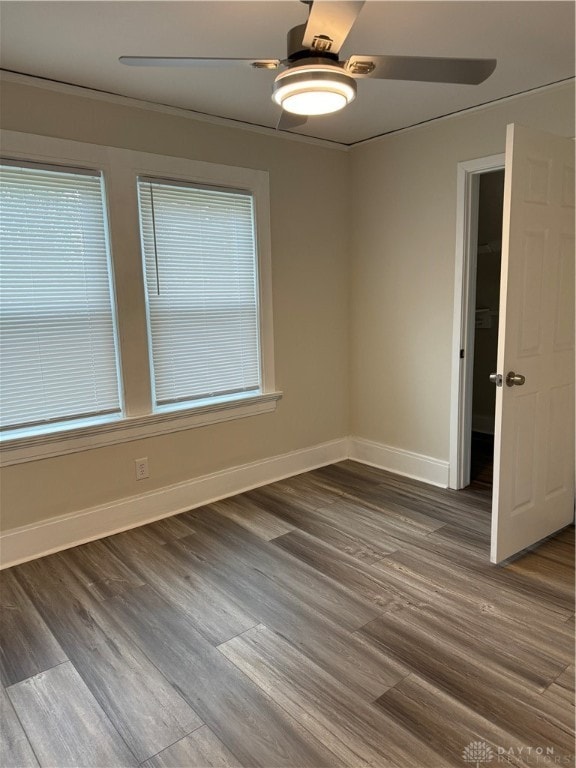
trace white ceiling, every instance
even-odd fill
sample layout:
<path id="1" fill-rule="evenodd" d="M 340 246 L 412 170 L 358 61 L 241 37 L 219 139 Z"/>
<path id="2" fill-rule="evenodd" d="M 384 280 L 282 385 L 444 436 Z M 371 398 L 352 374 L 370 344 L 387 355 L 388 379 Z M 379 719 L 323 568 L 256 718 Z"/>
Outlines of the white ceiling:
<path id="1" fill-rule="evenodd" d="M 297 0 L 262 0 L 254 2 L 215 0 L 201 1 L 57 2 L 0 2 L 1 34 L 0 67 L 9 70 L 274 128 L 279 110 L 269 99 L 275 72 L 242 68 L 223 69 L 129 68 L 118 63 L 119 55 L 216 56 L 283 58 L 286 54 L 286 34 L 289 28 L 307 20 L 307 7 Z M 386 54 L 498 58 L 496 72 L 479 87 L 360 79 L 356 100 L 341 113 L 311 119 L 297 133 L 349 144 L 574 76 L 574 2 L 531 1 L 426 2 L 368 0 L 341 52 L 341 60 L 352 54 Z"/>

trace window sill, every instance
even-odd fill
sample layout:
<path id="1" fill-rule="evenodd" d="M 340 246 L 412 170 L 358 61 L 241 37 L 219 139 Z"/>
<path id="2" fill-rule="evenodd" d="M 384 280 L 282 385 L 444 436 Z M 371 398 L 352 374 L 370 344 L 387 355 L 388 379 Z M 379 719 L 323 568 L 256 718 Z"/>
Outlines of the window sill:
<path id="1" fill-rule="evenodd" d="M 38 435 L 1 441 L 0 466 L 7 466 L 62 455 L 169 433 L 275 411 L 277 402 L 283 395 L 279 392 L 274 392 L 196 407 L 191 409 L 161 412 L 150 415 L 117 419 L 101 424 Z"/>

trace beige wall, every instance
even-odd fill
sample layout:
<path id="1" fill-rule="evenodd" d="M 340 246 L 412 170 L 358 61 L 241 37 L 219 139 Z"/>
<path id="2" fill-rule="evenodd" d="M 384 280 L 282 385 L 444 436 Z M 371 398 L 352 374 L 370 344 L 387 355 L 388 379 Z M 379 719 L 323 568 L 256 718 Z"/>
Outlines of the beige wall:
<path id="1" fill-rule="evenodd" d="M 342 151 L 147 110 L 6 82 L 2 89 L 2 128 L 270 171 L 273 290 L 276 384 L 285 394 L 274 413 L 10 467 L 1 470 L 1 496 L 4 528 L 11 528 L 129 496 L 219 470 L 339 438 L 348 434 L 348 246 L 349 220 L 347 202 L 349 154 Z M 151 479 L 135 482 L 133 459 L 148 456 Z"/>
<path id="2" fill-rule="evenodd" d="M 457 162 L 504 152 L 506 124 L 515 122 L 566 136 L 574 136 L 574 85 L 570 84 L 520 97 L 359 146 L 352 151 L 352 182 L 353 227 L 352 238 L 351 433 L 381 443 L 448 461 L 449 454 L 449 419 L 455 247 Z"/>
<path id="3" fill-rule="evenodd" d="M 379 140 L 346 152 L 151 111 L 7 82 L 3 88 L 2 128 L 270 171 L 271 200 L 274 321 L 277 385 L 285 394 L 275 413 L 6 468 L 2 473 L 3 527 L 11 528 L 183 481 L 200 475 L 352 434 L 388 445 L 446 460 L 448 451 L 457 162 L 504 151 L 505 124 L 515 121 L 565 135 L 574 135 L 573 85 L 526 96 Z M 149 457 L 151 479 L 135 483 L 133 458 Z"/>

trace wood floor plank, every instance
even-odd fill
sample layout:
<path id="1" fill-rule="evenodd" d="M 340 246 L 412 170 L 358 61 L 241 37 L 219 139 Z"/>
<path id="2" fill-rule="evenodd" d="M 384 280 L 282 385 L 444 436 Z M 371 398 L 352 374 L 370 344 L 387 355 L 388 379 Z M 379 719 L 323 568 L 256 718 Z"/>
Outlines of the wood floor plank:
<path id="1" fill-rule="evenodd" d="M 154 589 L 183 610 L 203 634 L 216 645 L 257 624 L 258 620 L 242 609 L 221 590 L 217 589 L 198 574 L 191 573 L 172 553 L 168 545 L 156 548 L 146 553 L 145 557 L 141 557 L 141 553 L 132 549 L 130 537 L 122 534 L 106 538 L 104 543 L 114 554 L 128 564 L 144 583 L 153 585 Z"/>
<path id="2" fill-rule="evenodd" d="M 567 711 L 571 713 L 572 719 L 574 719 L 574 713 L 575 709 L 574 700 L 574 694 L 565 687 L 554 682 L 543 692 L 542 696 L 546 699 L 552 701 L 556 705 L 565 707 Z"/>
<path id="3" fill-rule="evenodd" d="M 567 619 L 573 608 L 573 596 L 571 601 L 566 598 L 566 589 L 559 583 L 557 592 L 552 592 L 552 583 L 545 587 L 528 577 L 514 573 L 509 567 L 492 566 L 488 561 L 488 552 L 483 558 L 470 556 L 469 551 L 457 546 L 454 541 L 438 546 L 437 541 L 440 530 L 419 541 L 406 543 L 401 550 L 374 564 L 374 569 L 385 573 L 384 580 L 413 595 L 415 601 L 433 602 L 438 595 L 453 596 L 467 604 L 475 605 L 483 612 L 501 616 L 504 620 L 515 619 L 533 624 L 534 612 L 538 613 L 544 622 L 559 625 Z M 559 632 L 563 634 L 565 629 L 559 626 Z"/>
<path id="4" fill-rule="evenodd" d="M 11 702 L 4 688 L 0 686 L 0 765 L 4 768 L 38 768 L 39 764 Z"/>
<path id="5" fill-rule="evenodd" d="M 387 522 L 404 524 L 408 528 L 421 529 L 430 532 L 442 527 L 446 522 L 429 514 L 429 502 L 415 505 L 413 495 L 401 495 L 390 492 L 383 486 L 381 481 L 367 482 L 364 474 L 342 468 L 339 464 L 322 468 L 317 472 L 333 480 L 342 494 L 341 504 L 361 502 L 363 512 L 377 521 L 382 517 L 381 513 L 385 513 Z"/>
<path id="6" fill-rule="evenodd" d="M 276 493 L 280 493 L 284 498 L 292 498 L 298 501 L 298 503 L 303 503 L 310 509 L 326 506 L 338 500 L 343 496 L 341 492 L 331 487 L 321 478 L 316 478 L 310 473 L 305 473 L 276 482 L 265 487 L 266 490 L 270 490 Z"/>
<path id="7" fill-rule="evenodd" d="M 555 683 L 564 687 L 573 693 L 575 692 L 575 674 L 576 672 L 574 663 L 569 666 L 556 678 Z"/>
<path id="8" fill-rule="evenodd" d="M 166 518 L 119 533 L 114 535 L 114 542 L 127 542 L 126 547 L 134 554 L 145 555 L 149 552 L 157 550 L 162 545 L 194 533 L 194 529 L 189 520 L 182 515 Z M 108 537 L 104 541 L 111 539 Z M 135 584 L 130 586 L 139 586 Z"/>
<path id="9" fill-rule="evenodd" d="M 490 545 L 490 533 L 487 531 L 475 531 L 453 523 L 447 523 L 439 529 L 431 534 L 427 537 L 426 544 L 431 543 L 437 544 L 443 548 L 450 547 L 457 548 L 462 552 L 466 552 L 468 556 L 472 556 L 484 562 L 489 561 Z"/>
<path id="10" fill-rule="evenodd" d="M 414 478 L 398 475 L 389 471 L 373 468 L 379 479 L 377 484 L 379 489 L 387 489 L 403 496 L 412 497 L 430 503 L 430 509 L 435 509 L 437 505 L 442 509 L 454 511 L 461 510 L 471 510 L 476 517 L 489 518 L 491 510 L 492 494 L 483 490 L 479 492 L 474 486 L 458 491 L 430 485 Z M 334 471 L 340 473 L 347 472 L 361 475 L 364 470 L 362 464 L 349 460 L 332 465 Z"/>
<path id="11" fill-rule="evenodd" d="M 240 525 L 255 535 L 265 540 L 270 540 L 289 532 L 295 528 L 287 522 L 262 509 L 253 503 L 242 494 L 210 505 L 212 510 Z"/>
<path id="12" fill-rule="evenodd" d="M 78 580 L 98 599 L 105 599 L 142 584 L 141 580 L 119 559 L 111 555 L 107 549 L 103 539 L 66 550 L 58 555 L 69 568 Z"/>
<path id="13" fill-rule="evenodd" d="M 299 529 L 274 539 L 274 545 L 280 547 L 325 575 L 330 577 L 344 586 L 370 600 L 383 611 L 392 610 L 409 604 L 409 600 L 400 595 L 397 590 L 391 590 L 387 584 L 378 578 L 378 571 L 312 536 Z"/>
<path id="14" fill-rule="evenodd" d="M 575 668 L 573 664 L 563 671 L 548 687 L 542 695 L 557 704 L 565 706 L 567 710 L 572 713 L 572 717 L 574 717 L 575 703 Z"/>
<path id="15" fill-rule="evenodd" d="M 368 539 L 357 535 L 343 532 L 334 527 L 333 521 L 329 517 L 314 515 L 316 509 L 303 506 L 300 499 L 290 499 L 271 485 L 245 494 L 252 501 L 261 508 L 290 523 L 297 528 L 364 562 L 374 562 L 397 550 L 397 544 L 388 542 L 385 546 L 377 546 Z"/>
<path id="16" fill-rule="evenodd" d="M 12 570 L 5 570 L 0 575 L 0 677 L 3 685 L 8 686 L 46 670 L 66 660 L 66 655 L 22 588 L 16 580 Z"/>
<path id="17" fill-rule="evenodd" d="M 162 536 L 151 531 L 149 525 L 145 525 L 116 534 L 110 537 L 106 537 L 103 541 L 106 545 L 112 540 L 118 545 L 115 549 L 116 554 L 121 549 L 120 545 L 122 544 L 122 549 L 130 552 L 133 557 L 140 560 L 145 560 L 150 552 L 154 553 L 161 547 L 174 539 L 167 540 Z M 144 583 L 141 576 L 139 587 Z M 191 527 L 189 527 L 190 535 L 192 535 Z"/>
<path id="18" fill-rule="evenodd" d="M 552 606 L 530 596 L 526 584 L 521 594 L 505 587 L 505 582 L 495 583 L 491 574 L 483 579 L 480 572 L 470 572 L 464 564 L 455 565 L 445 558 L 426 552 L 424 548 L 408 552 L 406 546 L 405 550 L 394 553 L 372 566 L 380 572 L 382 578 L 396 584 L 401 588 L 412 592 L 416 601 L 419 597 L 427 603 L 432 602 L 435 594 L 451 595 L 480 606 L 487 605 L 507 616 L 514 616 L 525 622 L 530 622 L 537 610 L 541 621 L 548 622 L 551 626 L 567 617 L 567 609 Z"/>
<path id="19" fill-rule="evenodd" d="M 90 647 L 103 643 L 118 636 L 122 631 L 111 623 L 107 614 L 103 612 L 100 600 L 94 595 L 94 591 L 78 579 L 78 570 L 70 568 L 70 560 L 58 554 L 25 563 L 14 569 L 14 576 L 27 594 L 67 656 L 71 656 L 80 645 Z"/>
<path id="20" fill-rule="evenodd" d="M 534 622 L 534 610 L 532 606 L 522 610 L 505 611 L 509 604 L 495 606 L 482 595 L 471 597 L 467 591 L 459 588 L 449 571 L 423 587 L 404 570 L 395 568 L 383 570 L 383 564 L 375 564 L 373 571 L 383 573 L 383 585 L 397 595 L 398 604 L 405 603 L 440 616 L 440 621 L 453 626 L 455 631 L 465 637 L 486 638 L 495 653 L 500 648 L 502 653 L 523 656 L 526 660 L 537 658 L 540 671 L 535 677 L 534 665 L 529 661 L 524 673 L 531 678 L 536 687 L 544 686 L 549 676 L 554 675 L 556 670 L 570 663 L 573 657 L 574 641 L 574 630 L 563 623 L 558 623 L 556 614 L 552 612 L 552 624 L 540 619 Z"/>
<path id="21" fill-rule="evenodd" d="M 303 603 L 313 608 L 326 618 L 334 618 L 343 626 L 354 630 L 378 615 L 378 611 L 369 602 L 283 551 L 268 542 L 263 542 L 233 522 L 213 513 L 210 507 L 200 509 L 195 517 L 196 530 L 220 541 L 250 568 L 256 568 L 281 588 L 288 591 Z"/>
<path id="22" fill-rule="evenodd" d="M 421 765 L 433 765 L 437 756 L 413 733 L 405 732 L 388 718 L 380 716 L 377 710 L 354 695 L 345 687 L 284 640 L 264 626 L 259 626 L 220 646 L 220 651 L 321 741 L 327 743 L 343 764 L 352 768 L 360 766 L 404 766 L 409 755 L 399 746 L 410 739 L 410 759 Z"/>
<path id="23" fill-rule="evenodd" d="M 398 485 L 384 484 L 367 486 L 337 465 L 319 468 L 312 473 L 324 478 L 345 495 L 345 500 L 367 509 L 386 511 L 387 506 L 395 504 L 425 516 L 429 519 L 435 519 L 437 524 L 449 522 L 463 524 L 475 530 L 484 531 L 490 530 L 490 516 L 478 514 L 466 516 L 463 520 L 460 500 L 456 491 L 452 501 L 434 494 L 430 494 L 429 490 L 423 491 Z"/>
<path id="24" fill-rule="evenodd" d="M 452 546 L 440 554 L 445 558 L 447 554 L 451 561 L 466 573 L 471 573 L 481 582 L 497 587 L 500 591 L 504 591 L 519 595 L 532 602 L 546 605 L 547 609 L 557 612 L 560 618 L 569 616 L 574 610 L 574 589 L 573 568 L 558 567 L 545 558 L 541 558 L 536 552 L 525 553 L 513 562 L 500 566 L 494 566 L 488 562 L 487 558 L 466 558 Z M 428 555 L 433 557 L 440 552 L 433 545 L 429 550 Z M 572 571 L 572 579 L 568 571 Z"/>
<path id="25" fill-rule="evenodd" d="M 567 657 L 556 652 L 556 648 L 551 648 L 548 638 L 540 637 L 539 642 L 530 632 L 530 627 L 526 625 L 514 644 L 510 643 L 510 624 L 501 625 L 497 622 L 490 622 L 485 615 L 472 618 L 468 610 L 462 615 L 454 613 L 453 606 L 438 604 L 420 606 L 413 610 L 403 612 L 396 617 L 391 617 L 392 623 L 401 616 L 408 623 L 412 622 L 443 642 L 446 646 L 451 648 L 455 657 L 459 654 L 473 656 L 475 663 L 484 664 L 499 674 L 504 674 L 530 689 L 540 692 L 546 689 L 558 676 L 565 667 Z"/>
<path id="26" fill-rule="evenodd" d="M 413 670 L 412 674 L 429 681 L 460 701 L 466 702 L 479 714 L 493 721 L 523 743 L 540 743 L 553 745 L 566 752 L 572 743 L 572 722 L 565 708 L 555 702 L 545 701 L 543 696 L 518 682 L 497 667 L 492 668 L 476 658 L 475 654 L 447 642 L 444 636 L 431 634 L 428 626 L 419 620 L 417 609 L 405 609 L 374 621 L 361 630 L 363 634 Z M 498 696 L 493 696 L 493 691 L 498 691 Z"/>
<path id="27" fill-rule="evenodd" d="M 30 593 L 50 628 L 73 662 L 100 705 L 125 739 L 140 761 L 148 758 L 202 724 L 201 720 L 167 682 L 160 673 L 136 647 L 131 647 L 120 626 L 111 621 L 110 617 L 87 584 L 79 581 L 77 568 L 70 567 L 68 558 L 50 557 L 19 567 L 18 577 Z M 107 553 L 103 562 L 110 562 L 113 558 Z M 131 575 L 129 579 L 135 583 L 143 583 Z"/>
<path id="28" fill-rule="evenodd" d="M 566 565 L 573 569 L 575 562 L 575 530 L 573 524 L 559 532 L 538 545 L 535 551 L 539 556 L 548 558 L 558 563 Z"/>
<path id="29" fill-rule="evenodd" d="M 383 501 L 393 501 L 419 511 L 441 522 L 457 524 L 479 531 L 488 531 L 490 527 L 491 505 L 491 494 L 478 493 L 471 489 L 460 491 L 432 487 L 420 481 L 386 472 L 381 472 L 381 478 L 377 486 L 363 487 L 361 482 L 346 496 L 353 497 L 358 491 L 360 499 L 377 507 Z M 345 489 L 351 476 L 357 475 L 358 464 L 354 462 L 342 462 L 316 471 L 331 477 L 337 487 Z M 462 515 L 463 511 L 471 514 Z"/>
<path id="30" fill-rule="evenodd" d="M 146 762 L 142 764 L 142 768 L 190 768 L 242 768 L 241 764 L 236 758 L 220 741 L 208 727 L 204 725 Z"/>
<path id="31" fill-rule="evenodd" d="M 361 540 L 388 553 L 402 549 L 407 542 L 418 542 L 426 536 L 427 531 L 421 528 L 407 525 L 397 519 L 389 518 L 384 512 L 368 508 L 362 503 L 356 500 L 349 499 L 333 503 L 328 507 L 315 510 L 313 514 L 318 519 L 347 535 Z"/>
<path id="32" fill-rule="evenodd" d="M 61 768 L 103 768 L 136 766 L 137 762 L 95 700 L 70 662 L 66 662 L 60 665 L 8 688 L 8 694 L 42 766 L 57 766 Z"/>
<path id="33" fill-rule="evenodd" d="M 265 510 L 270 502 L 278 501 L 282 506 L 286 504 L 289 509 L 294 509 L 295 514 L 306 512 L 312 512 L 321 507 L 326 507 L 342 499 L 342 493 L 334 494 L 320 486 L 313 485 L 307 476 L 299 476 L 291 478 L 245 492 L 242 496 Z M 272 509 L 274 515 L 276 510 Z"/>
<path id="34" fill-rule="evenodd" d="M 286 589 L 281 589 L 277 583 L 255 569 L 251 568 L 216 536 L 209 536 L 200 531 L 194 536 L 169 546 L 178 550 L 190 569 L 200 569 L 204 575 L 225 590 L 264 624 L 288 639 L 311 659 L 341 680 L 351 689 L 371 701 L 410 672 L 403 666 L 391 661 L 362 639 L 340 625 L 324 617 Z"/>
<path id="35" fill-rule="evenodd" d="M 530 744 L 521 744 L 504 729 L 493 722 L 490 718 L 482 716 L 461 701 L 427 680 L 411 675 L 381 697 L 375 704 L 393 719 L 404 726 L 409 732 L 416 733 L 438 754 L 438 765 L 460 768 L 463 764 L 463 753 L 466 746 L 474 741 L 485 742 L 495 749 L 498 745 L 507 748 L 521 746 L 530 746 Z M 507 765 L 531 765 L 520 758 L 513 756 L 507 760 Z"/>
<path id="36" fill-rule="evenodd" d="M 474 610 L 472 606 L 460 602 L 456 613 L 454 599 L 443 599 L 435 592 L 428 606 L 423 602 L 416 603 L 432 616 L 437 615 L 440 629 L 450 626 L 455 634 L 473 645 L 477 641 L 479 646 L 478 651 L 484 650 L 493 656 L 497 654 L 503 663 L 538 689 L 544 689 L 571 660 L 573 651 L 572 633 L 561 629 L 551 634 L 547 627 L 534 626 L 533 622 L 520 627 L 503 614 L 494 615 L 485 610 Z M 412 603 L 410 595 L 402 592 L 398 584 L 393 587 L 378 578 L 378 571 L 345 556 L 299 530 L 274 540 L 275 545 L 285 548 L 305 561 L 370 598 L 385 611 L 393 611 Z M 514 630 L 517 634 L 516 642 L 511 646 L 509 637 Z M 486 644 L 482 643 L 482 637 L 486 637 Z"/>
<path id="37" fill-rule="evenodd" d="M 572 599 L 574 594 L 574 563 L 564 563 L 537 550 L 526 554 L 522 557 L 506 565 L 506 574 L 513 574 L 533 585 L 539 591 L 545 590 L 553 595 L 561 594 L 567 606 L 571 607 L 573 603 Z M 547 553 L 551 553 L 550 548 Z"/>
<path id="38" fill-rule="evenodd" d="M 202 725 L 202 721 L 190 706 L 160 672 L 135 645 L 118 638 L 91 648 L 79 646 L 73 656 L 73 663 L 88 688 L 140 763 L 164 749 Z"/>
<path id="39" fill-rule="evenodd" d="M 374 466 L 358 462 L 351 459 L 347 459 L 330 465 L 344 477 L 351 477 L 352 484 L 356 484 L 358 481 L 366 487 L 371 485 L 380 486 L 388 476 L 395 477 L 392 474 Z"/>
<path id="40" fill-rule="evenodd" d="M 5 696 L 1 765 L 6 767 L 141 764 L 148 768 L 227 766 L 250 768 L 362 768 L 457 768 L 464 763 L 463 749 L 474 740 L 517 750 L 505 757 L 511 765 L 533 768 L 534 763 L 517 755 L 520 746 L 549 745 L 562 765 L 570 764 L 574 732 L 574 527 L 567 528 L 503 567 L 489 564 L 491 490 L 485 481 L 457 493 L 346 460 L 248 493 L 10 569 L 4 598 L 5 626 L 0 668 L 19 712 Z"/>
<path id="41" fill-rule="evenodd" d="M 555 674 L 555 670 L 569 664 L 573 660 L 574 636 L 572 631 L 561 623 L 554 623 L 553 628 L 545 623 L 533 620 L 523 621 L 493 610 L 487 605 L 478 607 L 477 605 L 438 598 L 433 605 L 423 607 L 423 611 L 436 613 L 456 631 L 472 639 L 490 643 L 494 654 L 511 655 L 517 659 L 523 658 L 528 666 L 523 675 L 525 679 L 531 679 L 534 686 L 545 685 L 548 678 Z M 532 658 L 537 658 L 537 663 L 533 663 Z"/>
<path id="42" fill-rule="evenodd" d="M 366 534 L 379 537 L 380 532 L 384 532 L 387 536 L 404 541 L 419 540 L 422 536 L 441 529 L 445 523 L 423 514 L 411 512 L 408 507 L 391 502 L 368 503 L 355 497 L 349 497 L 337 502 L 326 508 L 321 508 L 316 512 L 337 520 L 345 521 L 347 517 L 366 527 Z"/>
<path id="43" fill-rule="evenodd" d="M 144 526 L 149 533 L 156 536 L 164 543 L 180 538 L 191 535 L 195 531 L 189 523 L 182 515 L 175 515 L 175 516 L 167 517 Z"/>
<path id="44" fill-rule="evenodd" d="M 143 587 L 110 599 L 106 604 L 108 608 L 155 665 L 182 695 L 221 741 L 245 765 L 274 766 L 290 768 L 296 766 L 334 766 L 334 755 L 321 745 L 314 737 L 267 697 L 198 632 L 186 616 L 168 603 L 148 586 Z"/>

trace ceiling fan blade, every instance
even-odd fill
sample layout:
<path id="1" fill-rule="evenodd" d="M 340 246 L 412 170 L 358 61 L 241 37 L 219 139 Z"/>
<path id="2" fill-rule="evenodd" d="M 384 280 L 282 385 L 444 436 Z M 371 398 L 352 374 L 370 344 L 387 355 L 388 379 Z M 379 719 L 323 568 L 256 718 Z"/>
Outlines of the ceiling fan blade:
<path id="1" fill-rule="evenodd" d="M 325 0 L 317 0 L 312 4 L 303 39 L 303 46 L 315 50 L 337 54 L 342 46 L 364 4 L 364 0 L 355 1 L 332 2 Z"/>
<path id="2" fill-rule="evenodd" d="M 369 77 L 383 79 L 418 81 L 463 84 L 479 84 L 488 78 L 493 72 L 498 62 L 494 59 L 474 59 L 396 56 L 388 56 L 352 55 L 344 64 L 344 70 L 356 77 Z"/>
<path id="3" fill-rule="evenodd" d="M 138 56 L 121 56 L 119 59 L 120 63 L 130 66 L 151 67 L 159 66 L 166 67 L 223 67 L 239 65 L 250 66 L 263 69 L 275 69 L 279 67 L 281 62 L 277 59 L 266 59 L 222 58 L 175 57 Z"/>
<path id="4" fill-rule="evenodd" d="M 283 110 L 276 126 L 276 130 L 289 130 L 305 124 L 308 118 L 304 115 L 299 115 Z"/>

